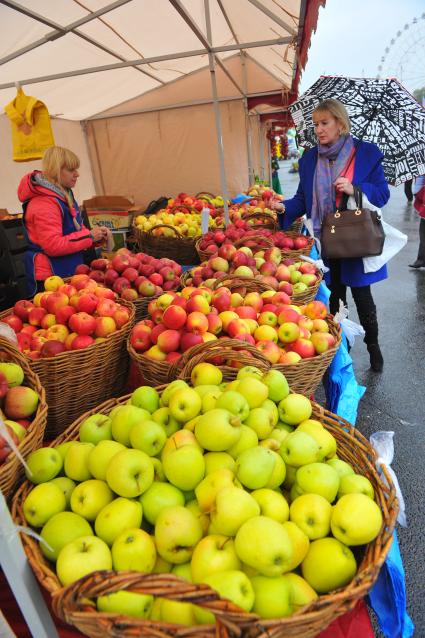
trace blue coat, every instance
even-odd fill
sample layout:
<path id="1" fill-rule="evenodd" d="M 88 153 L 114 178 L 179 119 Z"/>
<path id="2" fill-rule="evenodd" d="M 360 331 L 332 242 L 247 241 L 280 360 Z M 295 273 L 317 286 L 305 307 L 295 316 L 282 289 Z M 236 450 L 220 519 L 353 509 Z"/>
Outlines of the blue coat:
<path id="1" fill-rule="evenodd" d="M 388 185 L 385 178 L 382 166 L 383 155 L 376 145 L 355 139 L 356 152 L 354 169 L 353 184 L 359 187 L 371 203 L 380 208 L 386 204 L 390 196 Z M 282 229 L 287 229 L 296 218 L 305 214 L 310 218 L 313 198 L 313 182 L 317 161 L 318 152 L 316 146 L 303 155 L 299 162 L 299 168 L 300 182 L 296 193 L 293 198 L 285 200 L 285 215 L 279 215 L 279 223 Z M 352 287 L 365 286 L 387 278 L 387 269 L 385 265 L 376 272 L 365 273 L 362 259 L 341 259 L 341 279 L 343 284 Z"/>

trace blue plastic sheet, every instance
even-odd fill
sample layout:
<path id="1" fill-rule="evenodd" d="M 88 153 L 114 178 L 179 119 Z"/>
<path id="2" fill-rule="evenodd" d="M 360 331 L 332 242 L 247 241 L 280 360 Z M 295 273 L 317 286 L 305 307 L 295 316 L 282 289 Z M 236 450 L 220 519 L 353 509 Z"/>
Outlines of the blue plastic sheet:
<path id="1" fill-rule="evenodd" d="M 378 578 L 368 598 L 370 604 L 377 616 L 380 627 L 387 638 L 412 638 L 414 631 L 414 626 L 407 612 L 406 607 L 405 575 L 396 532 L 394 532 L 393 542 L 386 560 L 380 571 Z M 352 359 L 348 353 L 346 337 L 343 335 L 341 344 L 325 376 L 326 408 L 344 418 L 351 423 L 355 424 L 357 416 L 358 404 L 366 389 L 357 383 L 354 372 Z M 327 304 L 330 292 L 325 283 L 321 282 L 316 298 Z"/>

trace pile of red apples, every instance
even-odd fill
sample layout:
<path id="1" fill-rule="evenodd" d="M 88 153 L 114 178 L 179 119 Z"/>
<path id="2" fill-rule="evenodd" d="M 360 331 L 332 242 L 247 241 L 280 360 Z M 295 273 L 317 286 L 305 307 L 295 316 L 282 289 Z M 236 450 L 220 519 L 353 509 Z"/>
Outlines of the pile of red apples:
<path id="1" fill-rule="evenodd" d="M 83 264 L 76 267 L 75 274 L 85 274 L 98 283 L 109 288 L 118 294 L 121 299 L 133 302 L 140 298 L 153 297 L 169 290 L 176 290 L 180 284 L 181 266 L 171 259 L 165 258 L 157 259 L 142 252 L 133 253 L 127 249 L 120 249 L 112 259 L 100 258 L 93 260 L 90 265 Z"/>
<path id="2" fill-rule="evenodd" d="M 248 222 L 240 218 L 226 228 L 210 231 L 203 236 L 199 243 L 199 248 L 209 254 L 214 255 L 218 253 L 220 246 L 232 244 L 238 241 L 247 239 L 245 245 L 249 246 L 255 244 L 263 238 L 271 241 L 275 246 L 283 251 L 294 250 L 307 250 L 309 245 L 309 239 L 303 235 L 294 236 L 283 231 L 274 232 L 266 228 L 257 228 L 254 232 Z"/>
<path id="3" fill-rule="evenodd" d="M 150 302 L 148 310 L 150 318 L 137 323 L 131 331 L 130 342 L 136 352 L 141 353 L 152 360 L 172 363 L 191 347 L 209 341 L 230 337 L 257 347 L 272 364 L 292 364 L 324 353 L 336 343 L 335 337 L 330 333 L 326 307 L 321 301 L 313 301 L 302 307 L 291 305 L 289 296 L 283 292 L 268 291 L 263 293 L 249 292 L 245 297 L 223 286 L 215 291 L 204 288 L 185 287 L 181 293 L 167 293 Z"/>
<path id="4" fill-rule="evenodd" d="M 6 323 L 16 332 L 19 350 L 31 359 L 48 358 L 70 350 L 80 350 L 104 340 L 128 323 L 130 314 L 127 307 L 117 302 L 117 293 L 98 284 L 86 274 L 75 274 L 67 284 L 60 277 L 52 276 L 45 280 L 45 292 L 37 293 L 32 301 L 26 300 L 18 301 L 14 306 L 11 313 L 1 320 Z"/>

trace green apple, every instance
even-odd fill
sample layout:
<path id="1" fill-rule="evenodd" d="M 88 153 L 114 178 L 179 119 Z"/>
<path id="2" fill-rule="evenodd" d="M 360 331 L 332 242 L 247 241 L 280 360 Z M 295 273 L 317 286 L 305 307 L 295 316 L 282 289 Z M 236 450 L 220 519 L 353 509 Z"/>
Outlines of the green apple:
<path id="1" fill-rule="evenodd" d="M 67 451 L 64 462 L 64 471 L 66 476 L 78 482 L 86 481 L 92 477 L 88 467 L 88 459 L 90 454 L 95 447 L 92 443 L 86 442 L 75 442 Z"/>
<path id="2" fill-rule="evenodd" d="M 331 433 L 326 430 L 320 422 L 314 419 L 309 419 L 300 423 L 297 428 L 298 431 L 302 431 L 313 437 L 319 445 L 320 449 L 320 460 L 328 459 L 335 455 L 337 446 L 336 440 Z"/>
<path id="3" fill-rule="evenodd" d="M 202 402 L 201 413 L 204 414 L 208 412 L 216 407 L 217 399 L 221 396 L 222 392 L 217 387 L 217 390 L 212 390 L 205 393 L 202 397 Z M 201 385 L 197 388 L 202 387 Z"/>
<path id="4" fill-rule="evenodd" d="M 282 443 L 280 450 L 280 455 L 286 463 L 295 467 L 299 467 L 307 464 L 314 463 L 319 460 L 320 454 L 320 450 L 319 445 L 315 439 L 308 434 L 296 430 L 296 431 L 289 433 Z"/>
<path id="5" fill-rule="evenodd" d="M 200 413 L 202 405 L 202 401 L 198 393 L 194 389 L 187 387 L 189 388 L 179 389 L 174 393 L 173 393 L 169 401 L 169 407 L 170 413 L 179 423 L 184 423 L 194 418 Z"/>
<path id="6" fill-rule="evenodd" d="M 295 483 L 296 481 L 296 473 L 298 469 L 297 467 L 294 467 L 285 463 L 286 467 L 286 475 L 283 483 L 283 487 L 287 490 L 290 490 Z"/>
<path id="7" fill-rule="evenodd" d="M 204 582 L 205 578 L 214 573 L 232 570 L 241 570 L 241 564 L 234 547 L 234 541 L 226 536 L 217 534 L 215 535 L 209 535 L 200 540 L 193 552 L 191 562 L 191 570 L 193 582 L 197 583 Z"/>
<path id="8" fill-rule="evenodd" d="M 166 441 L 161 453 L 161 460 L 163 461 L 167 454 L 183 446 L 190 445 L 195 447 L 202 452 L 203 451 L 201 447 L 194 434 L 189 430 L 183 429 L 179 430 L 170 436 Z"/>
<path id="9" fill-rule="evenodd" d="M 289 394 L 289 385 L 286 378 L 283 373 L 275 369 L 271 369 L 266 373 L 262 376 L 261 381 L 268 387 L 269 391 L 269 398 L 273 401 L 277 403 L 286 398 Z"/>
<path id="10" fill-rule="evenodd" d="M 155 541 L 158 552 L 163 559 L 174 564 L 179 564 L 184 563 L 190 560 L 194 549 L 196 545 L 201 539 L 203 534 L 201 524 L 197 518 L 191 511 L 184 507 L 178 506 L 164 508 L 158 515 L 155 526 Z"/>
<path id="11" fill-rule="evenodd" d="M 262 618 L 267 619 L 286 617 L 292 615 L 292 609 L 291 598 L 292 592 L 290 583 L 285 579 L 285 575 L 274 577 L 270 577 L 258 575 L 250 578 L 255 596 L 255 602 L 252 611 L 257 614 Z"/>
<path id="12" fill-rule="evenodd" d="M 123 532 L 129 529 L 136 528 L 140 528 L 143 512 L 141 503 L 135 500 L 119 497 L 104 507 L 99 513 L 95 521 L 95 531 L 97 536 L 107 543 L 111 547 L 116 538 Z"/>
<path id="13" fill-rule="evenodd" d="M 292 572 L 283 575 L 282 577 L 287 581 L 291 589 L 291 601 L 293 612 L 295 613 L 303 607 L 309 604 L 319 597 L 312 587 L 308 584 L 306 580 L 297 574 Z"/>
<path id="14" fill-rule="evenodd" d="M 227 450 L 227 453 L 235 459 L 243 452 L 248 449 L 253 448 L 258 446 L 258 437 L 256 433 L 253 429 L 246 425 L 242 423 L 240 430 L 240 436 L 237 442 Z"/>
<path id="15" fill-rule="evenodd" d="M 114 455 L 107 467 L 106 474 L 106 481 L 111 489 L 120 496 L 131 498 L 139 496 L 149 488 L 153 481 L 154 477 L 154 471 L 152 462 L 150 458 L 146 453 L 139 450 L 131 449 L 127 449 Z"/>
<path id="16" fill-rule="evenodd" d="M 170 573 L 173 566 L 171 562 L 168 562 L 163 559 L 158 553 L 157 557 L 154 568 L 153 567 L 152 573 Z"/>
<path id="17" fill-rule="evenodd" d="M 25 470 L 26 476 L 31 482 L 37 484 L 49 481 L 58 475 L 62 469 L 63 465 L 63 460 L 61 455 L 55 448 L 47 447 L 43 447 L 30 453 L 30 454 L 26 459 L 26 463 L 29 468 Z"/>
<path id="18" fill-rule="evenodd" d="M 245 421 L 245 425 L 251 427 L 256 433 L 259 440 L 266 439 L 270 434 L 274 427 L 271 415 L 268 411 L 260 407 L 251 410 L 248 416 Z"/>
<path id="19" fill-rule="evenodd" d="M 113 439 L 127 447 L 130 447 L 130 432 L 133 426 L 141 421 L 146 420 L 151 418 L 150 412 L 146 410 L 133 405 L 122 405 L 114 414 L 112 418 L 112 423 L 111 427 Z"/>
<path id="20" fill-rule="evenodd" d="M 142 451 L 151 456 L 155 456 L 160 453 L 165 443 L 167 437 L 165 431 L 162 426 L 152 420 L 145 420 L 133 425 L 130 431 L 130 442 L 132 447 Z"/>
<path id="21" fill-rule="evenodd" d="M 196 618 L 195 620 L 193 605 L 190 603 L 161 598 L 160 619 L 164 622 L 189 626 L 196 625 Z"/>
<path id="22" fill-rule="evenodd" d="M 68 509 L 70 505 L 70 500 L 72 492 L 76 486 L 75 482 L 67 477 L 60 476 L 53 479 L 48 482 L 58 486 L 62 491 L 65 496 L 66 502 L 66 508 Z"/>
<path id="23" fill-rule="evenodd" d="M 113 569 L 127 571 L 136 571 L 150 573 L 155 565 L 156 559 L 156 547 L 153 539 L 148 533 L 141 529 L 135 528 L 131 528 L 124 531 L 115 538 L 111 550 L 113 565 Z"/>
<path id="24" fill-rule="evenodd" d="M 95 445 L 103 440 L 111 440 L 112 436 L 111 425 L 112 421 L 110 417 L 101 413 L 96 413 L 84 420 L 79 429 L 79 438 L 81 442 L 87 442 L 92 443 Z"/>
<path id="25" fill-rule="evenodd" d="M 126 449 L 124 445 L 112 440 L 105 440 L 99 442 L 96 446 L 90 453 L 88 457 L 88 470 L 93 477 L 100 480 L 106 480 L 106 471 L 110 461 L 117 453 Z"/>
<path id="26" fill-rule="evenodd" d="M 161 407 L 155 411 L 152 415 L 152 419 L 163 427 L 167 437 L 171 436 L 175 432 L 180 429 L 180 425 L 178 421 L 173 417 L 171 415 L 168 407 Z"/>
<path id="27" fill-rule="evenodd" d="M 344 476 L 355 474 L 353 468 L 346 462 L 337 458 L 333 458 L 326 461 L 326 463 L 332 467 L 339 473 L 340 479 Z"/>
<path id="28" fill-rule="evenodd" d="M 250 409 L 258 407 L 268 398 L 268 393 L 269 391 L 268 386 L 258 379 L 251 377 L 247 377 L 240 380 L 237 387 L 237 392 L 243 395 L 246 399 L 250 408 Z"/>
<path id="29" fill-rule="evenodd" d="M 198 385 L 194 388 L 201 398 L 202 400 L 205 395 L 210 393 L 211 392 L 216 394 L 216 399 L 222 392 L 218 385 L 208 384 L 204 384 L 202 385 Z"/>
<path id="30" fill-rule="evenodd" d="M 194 516 L 198 519 L 200 523 L 202 528 L 203 534 L 207 534 L 210 524 L 210 519 L 208 514 L 202 511 L 196 499 L 186 501 L 185 507 L 194 514 Z"/>
<path id="31" fill-rule="evenodd" d="M 191 562 L 181 564 L 172 566 L 171 574 L 172 573 L 189 582 L 193 582 L 192 573 L 192 569 Z"/>
<path id="32" fill-rule="evenodd" d="M 62 585 L 66 586 L 86 575 L 94 571 L 101 570 L 108 570 L 112 569 L 112 559 L 110 549 L 103 540 L 94 536 L 82 536 L 64 546 L 58 556 L 56 564 L 56 573 Z"/>
<path id="33" fill-rule="evenodd" d="M 279 452 L 281 443 L 278 441 L 274 439 L 270 438 L 260 440 L 258 445 L 276 452 Z"/>
<path id="34" fill-rule="evenodd" d="M 311 543 L 309 550 L 301 565 L 302 575 L 309 585 L 319 594 L 325 594 L 345 586 L 350 582 L 355 575 L 357 570 L 357 564 L 354 556 L 350 549 L 341 542 L 335 538 L 322 538 Z"/>
<path id="35" fill-rule="evenodd" d="M 58 486 L 48 482 L 35 486 L 27 496 L 23 503 L 23 510 L 25 518 L 30 525 L 34 527 L 42 527 L 54 515 L 65 510 L 66 506 L 66 501 L 64 493 Z"/>
<path id="36" fill-rule="evenodd" d="M 226 487 L 233 486 L 234 482 L 234 474 L 229 468 L 221 468 L 209 474 L 199 482 L 195 488 L 195 495 L 200 508 L 204 512 L 210 512 L 215 508 L 216 498 L 219 491 Z"/>
<path id="37" fill-rule="evenodd" d="M 72 493 L 70 503 L 72 511 L 77 514 L 90 521 L 94 521 L 101 510 L 114 499 L 114 494 L 107 484 L 103 481 L 95 479 L 91 479 L 83 482 L 76 486 Z"/>
<path id="38" fill-rule="evenodd" d="M 253 366 L 244 366 L 238 370 L 237 376 L 237 380 L 241 380 L 245 378 L 254 378 L 260 381 L 263 377 L 263 371 L 257 367 Z"/>
<path id="39" fill-rule="evenodd" d="M 279 448 L 280 450 L 280 446 L 285 439 L 288 435 L 288 431 L 283 428 L 279 427 L 274 427 L 272 431 L 269 436 L 269 438 L 273 439 L 279 443 Z"/>
<path id="40" fill-rule="evenodd" d="M 183 493 L 175 486 L 165 482 L 158 481 L 153 483 L 139 498 L 143 508 L 143 516 L 153 525 L 154 525 L 159 514 L 162 509 L 171 506 L 179 505 L 184 507 L 185 501 Z"/>
<path id="41" fill-rule="evenodd" d="M 149 618 L 153 607 L 153 596 L 135 593 L 123 590 L 103 596 L 99 596 L 96 602 L 98 611 L 110 614 L 117 614 L 139 618 Z"/>
<path id="42" fill-rule="evenodd" d="M 284 481 L 285 475 L 285 465 L 278 453 L 263 447 L 257 446 L 244 451 L 237 458 L 237 479 L 247 488 L 253 490 L 265 487 L 273 489 L 277 487 Z"/>
<path id="43" fill-rule="evenodd" d="M 220 384 L 219 388 L 223 391 L 221 392 L 230 391 L 237 391 L 238 386 L 241 380 L 235 379 L 233 381 L 225 383 Z"/>
<path id="44" fill-rule="evenodd" d="M 55 562 L 62 548 L 70 542 L 82 536 L 89 536 L 93 534 L 92 528 L 86 519 L 72 512 L 63 511 L 56 514 L 49 519 L 42 528 L 40 535 L 44 542 L 39 543 L 40 548 L 44 556 L 50 561 Z"/>
<path id="45" fill-rule="evenodd" d="M 246 491 L 234 486 L 229 486 L 220 490 L 217 494 L 215 502 L 215 509 L 211 512 L 210 516 L 212 524 L 217 533 L 227 536 L 235 536 L 238 530 L 243 523 L 249 519 L 260 514 L 260 507 L 256 500 Z"/>
<path id="46" fill-rule="evenodd" d="M 153 457 L 150 457 L 153 465 L 154 471 L 154 481 L 157 481 L 164 482 L 166 478 L 163 469 L 161 461 L 157 458 Z"/>
<path id="47" fill-rule="evenodd" d="M 256 501 L 260 508 L 260 514 L 271 518 L 281 523 L 287 521 L 289 517 L 289 506 L 285 498 L 279 491 L 266 488 L 261 488 L 252 492 L 251 495 Z"/>
<path id="48" fill-rule="evenodd" d="M 139 408 L 146 410 L 151 414 L 156 411 L 159 407 L 159 395 L 156 389 L 152 387 L 148 386 L 142 386 L 133 391 L 131 398 L 131 404 Z"/>
<path id="49" fill-rule="evenodd" d="M 227 452 L 209 452 L 204 455 L 205 469 L 206 475 L 210 474 L 216 470 L 221 469 L 228 469 L 235 473 L 236 469 L 236 463 L 233 457 Z"/>
<path id="50" fill-rule="evenodd" d="M 290 425 L 296 425 L 310 418 L 312 412 L 312 408 L 310 400 L 302 394 L 292 393 L 280 401 L 278 407 L 280 420 Z"/>
<path id="51" fill-rule="evenodd" d="M 168 407 L 171 396 L 178 390 L 188 388 L 188 384 L 184 380 L 178 379 L 173 381 L 169 384 L 167 386 L 162 393 L 160 402 L 162 406 Z"/>
<path id="52" fill-rule="evenodd" d="M 261 404 L 260 408 L 266 410 L 269 414 L 273 427 L 274 429 L 277 425 L 279 420 L 279 415 L 277 406 L 271 399 L 267 399 Z"/>
<path id="53" fill-rule="evenodd" d="M 27 433 L 27 429 L 25 427 L 18 423 L 14 421 L 10 420 L 4 420 L 4 424 L 9 426 L 11 428 L 18 438 L 19 442 L 21 442 L 25 437 Z"/>
<path id="54" fill-rule="evenodd" d="M 338 473 L 330 466 L 325 463 L 316 462 L 302 466 L 297 470 L 296 477 L 296 481 L 298 485 L 304 493 L 311 493 L 318 494 L 322 496 L 331 503 L 335 500 L 340 484 L 340 479 Z"/>
<path id="55" fill-rule="evenodd" d="M 324 497 L 317 494 L 304 494 L 295 499 L 291 504 L 290 509 L 290 520 L 296 524 L 308 537 L 310 540 L 314 540 L 325 537 L 329 534 L 330 530 L 332 507 L 329 502 Z"/>
<path id="56" fill-rule="evenodd" d="M 223 409 L 214 409 L 209 412 L 201 415 L 195 426 L 195 436 L 201 446 L 206 450 L 216 452 L 225 451 L 232 447 L 239 439 L 241 432 L 241 421 L 238 417 Z"/>
<path id="57" fill-rule="evenodd" d="M 354 473 L 344 476 L 340 479 L 340 483 L 338 493 L 338 498 L 346 494 L 353 493 L 360 493 L 365 495 L 374 500 L 374 489 L 372 484 L 367 477 Z"/>
<path id="58" fill-rule="evenodd" d="M 293 522 L 288 520 L 283 523 L 282 525 L 289 537 L 291 542 L 292 556 L 288 564 L 288 571 L 292 571 L 298 567 L 304 559 L 307 554 L 310 545 L 310 541 L 307 535 Z"/>
<path id="59" fill-rule="evenodd" d="M 76 441 L 67 441 L 61 444 L 60 444 L 54 448 L 61 455 L 62 459 L 62 461 L 64 461 L 66 454 L 70 447 L 76 443 Z"/>
<path id="60" fill-rule="evenodd" d="M 370 497 L 360 493 L 350 493 L 341 497 L 335 505 L 332 512 L 331 523 L 332 534 L 339 540 L 347 545 L 353 546 L 366 544 L 375 539 L 378 535 L 382 526 L 383 520 L 382 514 L 380 508 Z"/>
<path id="61" fill-rule="evenodd" d="M 188 431 L 194 432 L 194 431 L 196 424 L 200 417 L 200 415 L 198 415 L 192 419 L 184 424 L 183 425 L 183 429 L 190 430 Z"/>
<path id="62" fill-rule="evenodd" d="M 205 474 L 205 461 L 202 453 L 198 448 L 191 445 L 186 445 L 169 452 L 162 460 L 163 470 L 168 481 L 181 490 L 193 490 L 203 478 Z"/>
<path id="63" fill-rule="evenodd" d="M 239 570 L 231 570 L 227 571 L 214 573 L 206 577 L 204 581 L 207 584 L 213 589 L 219 593 L 220 597 L 229 600 L 246 611 L 250 611 L 254 604 L 255 594 L 250 580 L 246 574 Z M 215 624 L 215 618 L 212 613 L 198 606 L 194 606 L 194 612 L 197 622 L 201 624 Z"/>
<path id="64" fill-rule="evenodd" d="M 195 365 L 191 373 L 191 382 L 194 387 L 201 385 L 214 385 L 218 386 L 222 382 L 223 376 L 220 368 L 212 364 L 206 362 L 202 362 L 196 365 Z"/>
<path id="65" fill-rule="evenodd" d="M 215 404 L 215 408 L 222 409 L 226 410 L 239 417 L 241 421 L 245 421 L 249 414 L 250 410 L 248 403 L 244 396 L 239 393 L 235 391 L 230 390 L 223 393 L 218 397 Z"/>
<path id="66" fill-rule="evenodd" d="M 264 516 L 258 516 L 249 519 L 239 529 L 235 538 L 235 550 L 240 560 L 244 563 L 257 570 L 261 574 L 267 576 L 278 576 L 287 571 L 291 560 L 293 551 L 290 537 L 282 525 L 276 521 Z"/>

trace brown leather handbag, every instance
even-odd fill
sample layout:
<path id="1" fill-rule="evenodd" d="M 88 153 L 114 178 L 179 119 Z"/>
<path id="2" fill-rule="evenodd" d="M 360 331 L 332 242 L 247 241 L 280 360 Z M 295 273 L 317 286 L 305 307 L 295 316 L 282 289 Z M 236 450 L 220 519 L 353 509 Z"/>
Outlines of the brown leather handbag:
<path id="1" fill-rule="evenodd" d="M 323 257 L 330 259 L 360 258 L 380 255 L 383 250 L 385 235 L 381 221 L 381 215 L 377 212 L 362 207 L 362 192 L 358 187 L 354 187 L 354 196 L 356 204 L 356 210 L 347 210 L 348 195 L 344 196 L 340 206 L 336 212 L 327 214 L 323 219 L 321 233 L 321 252 Z"/>

